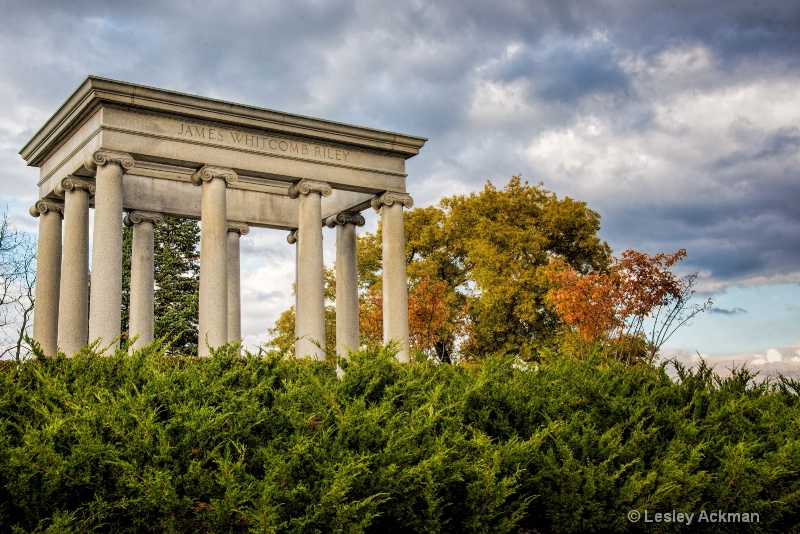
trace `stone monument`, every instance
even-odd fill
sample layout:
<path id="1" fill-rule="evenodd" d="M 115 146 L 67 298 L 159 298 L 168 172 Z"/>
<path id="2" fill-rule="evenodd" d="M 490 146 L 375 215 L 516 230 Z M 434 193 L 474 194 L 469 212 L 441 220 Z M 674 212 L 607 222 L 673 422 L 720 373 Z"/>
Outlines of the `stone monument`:
<path id="1" fill-rule="evenodd" d="M 241 338 L 239 238 L 253 227 L 290 231 L 288 242 L 296 245 L 296 355 L 323 359 L 325 344 L 322 227 L 336 228 L 336 347 L 339 354 L 359 348 L 357 276 L 355 249 L 356 227 L 365 224 L 360 212 L 370 206 L 381 212 L 383 239 L 384 340 L 400 342 L 399 360 L 408 361 L 408 324 L 403 209 L 413 206 L 406 189 L 405 160 L 418 154 L 427 139 L 296 115 L 89 76 L 19 152 L 30 166 L 39 167 L 39 199 L 30 212 L 40 219 L 34 336 L 46 354 L 54 354 L 58 345 L 68 356 L 95 340 L 106 354 L 116 349 L 121 326 L 122 224 L 133 226 L 130 321 L 130 335 L 139 347 L 153 339 L 153 231 L 168 216 L 201 220 L 199 314 L 199 353 L 208 356 L 209 349 Z M 91 263 L 91 295 L 89 291 L 89 208 L 95 208 Z"/>

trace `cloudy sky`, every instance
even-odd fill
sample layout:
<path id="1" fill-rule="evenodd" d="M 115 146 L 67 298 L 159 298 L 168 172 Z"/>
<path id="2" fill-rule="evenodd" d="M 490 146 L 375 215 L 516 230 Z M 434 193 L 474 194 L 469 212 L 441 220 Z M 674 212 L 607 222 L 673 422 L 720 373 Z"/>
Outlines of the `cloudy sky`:
<path id="1" fill-rule="evenodd" d="M 602 215 L 602 235 L 617 253 L 632 247 L 647 252 L 689 250 L 681 272 L 700 272 L 703 294 L 714 299 L 714 308 L 670 340 L 670 351 L 688 360 L 700 352 L 721 369 L 745 361 L 761 372 L 800 372 L 800 4 L 794 0 L 611 0 L 588 2 L 561 0 L 378 0 L 74 1 L 0 0 L 0 164 L 3 168 L 1 198 L 20 227 L 37 228 L 25 211 L 35 200 L 38 170 L 26 167 L 18 151 L 88 74 L 430 138 L 420 155 L 408 162 L 408 188 L 418 206 L 434 204 L 443 196 L 480 190 L 487 180 L 501 186 L 516 173 L 559 194 L 583 200 Z M 256 229 L 243 240 L 245 334 L 250 345 L 264 339 L 277 314 L 292 302 L 293 254 L 282 233 Z"/>

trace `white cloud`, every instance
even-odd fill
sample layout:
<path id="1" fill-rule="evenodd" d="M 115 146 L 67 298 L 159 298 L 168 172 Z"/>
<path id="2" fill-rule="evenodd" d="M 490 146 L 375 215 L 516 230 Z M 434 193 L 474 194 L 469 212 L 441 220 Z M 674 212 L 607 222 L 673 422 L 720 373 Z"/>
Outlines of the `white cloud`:
<path id="1" fill-rule="evenodd" d="M 734 283 L 761 287 L 800 279 L 797 207 L 800 170 L 797 41 L 791 38 L 796 9 L 785 2 L 766 10 L 749 2 L 706 2 L 703 9 L 615 2 L 608 3 L 459 1 L 378 3 L 366 0 L 307 1 L 258 7 L 252 2 L 192 5 L 175 2 L 100 3 L 77 0 L 67 3 L 11 2 L 0 38 L 0 102 L 0 165 L 3 169 L 2 198 L 21 219 L 35 197 L 36 170 L 26 168 L 16 152 L 87 74 L 92 73 L 181 91 L 430 137 L 420 156 L 408 161 L 409 189 L 418 206 L 434 203 L 444 196 L 479 190 L 488 179 L 501 186 L 515 172 L 563 195 L 583 200 L 604 217 L 602 235 L 617 250 L 636 248 L 650 252 L 688 247 L 691 270 L 703 270 L 702 289 L 719 292 Z M 282 233 L 255 231 L 243 242 L 245 333 L 257 340 L 289 304 L 294 265 Z M 326 238 L 326 262 L 332 263 L 332 239 Z M 785 352 L 782 361 L 763 365 L 792 364 Z M 213 34 L 195 29 L 213 27 Z"/>
<path id="2" fill-rule="evenodd" d="M 694 367 L 698 365 L 701 359 L 714 369 L 716 373 L 722 376 L 728 375 L 732 369 L 746 366 L 754 372 L 758 372 L 760 377 L 774 376 L 780 373 L 789 376 L 800 377 L 800 342 L 769 349 L 762 352 L 752 352 L 724 355 L 712 355 L 700 353 L 691 354 L 681 349 L 673 348 L 667 348 L 662 351 L 662 360 L 673 358 L 688 367 Z"/>
<path id="3" fill-rule="evenodd" d="M 533 104 L 528 97 L 529 86 L 525 80 L 520 79 L 507 82 L 492 80 L 482 80 L 478 85 L 474 93 L 469 109 L 469 120 L 480 124 L 484 127 L 491 129 L 511 123 L 526 123 L 536 118 L 536 111 Z"/>
<path id="4" fill-rule="evenodd" d="M 774 274 L 751 276 L 733 279 L 715 279 L 709 278 L 710 273 L 706 272 L 701 272 L 698 279 L 697 292 L 705 294 L 718 294 L 723 293 L 732 287 L 757 287 L 761 286 L 794 283 L 800 282 L 800 270 L 790 272 L 783 272 Z"/>
<path id="5" fill-rule="evenodd" d="M 783 358 L 782 354 L 775 348 L 771 348 L 766 351 L 762 357 L 753 358 L 750 362 L 752 365 L 761 366 L 770 363 L 782 362 Z"/>
<path id="6" fill-rule="evenodd" d="M 253 228 L 248 236 L 242 237 L 241 274 L 242 332 L 244 339 L 245 347 L 252 348 L 268 338 L 267 333 L 282 312 L 290 307 L 293 302 L 292 288 L 295 278 L 295 266 L 294 247 L 286 242 L 286 232 Z"/>
<path id="7" fill-rule="evenodd" d="M 741 175 L 730 176 L 721 172 L 709 172 L 707 168 L 731 154 L 749 152 L 770 133 L 786 125 L 800 125 L 800 108 L 797 104 L 796 89 L 799 78 L 792 83 L 782 80 L 756 81 L 702 91 L 682 91 L 674 95 L 670 86 L 648 96 L 653 99 L 651 123 L 641 129 L 631 129 L 620 116 L 612 114 L 586 114 L 576 118 L 573 123 L 561 129 L 551 129 L 532 139 L 526 151 L 530 164 L 542 170 L 548 182 L 569 181 L 571 190 L 578 190 L 584 198 L 608 204 L 607 194 L 616 198 L 629 193 L 636 202 L 681 202 L 688 195 L 700 195 L 712 202 L 724 197 L 755 193 L 755 187 L 762 186 L 764 174 L 754 174 L 751 182 L 736 182 Z M 622 110 L 622 115 L 641 112 L 632 107 Z M 800 155 L 795 154 L 793 160 L 800 165 Z"/>

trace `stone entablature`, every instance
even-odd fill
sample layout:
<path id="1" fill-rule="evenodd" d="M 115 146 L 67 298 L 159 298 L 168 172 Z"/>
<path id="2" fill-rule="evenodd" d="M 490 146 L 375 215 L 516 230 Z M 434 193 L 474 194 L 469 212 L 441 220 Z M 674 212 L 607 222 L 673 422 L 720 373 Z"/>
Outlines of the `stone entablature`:
<path id="1" fill-rule="evenodd" d="M 335 185 L 333 195 L 324 199 L 322 209 L 326 217 L 347 209 L 367 207 L 373 196 L 388 191 L 405 192 L 405 160 L 417 154 L 425 142 L 424 138 L 343 124 L 90 76 L 20 152 L 28 164 L 41 168 L 39 183 L 41 199 L 50 196 L 57 183 L 66 176 L 91 177 L 93 172 L 85 166 L 97 150 L 122 152 L 133 156 L 136 165 L 126 169 L 125 191 L 146 190 L 146 195 L 125 195 L 129 210 L 162 211 L 160 197 L 188 196 L 187 209 L 169 215 L 198 218 L 199 192 L 179 187 L 166 181 L 190 182 L 192 174 L 201 166 L 208 165 L 233 169 L 241 179 L 231 186 L 231 192 L 243 190 L 270 194 L 285 190 L 301 179 L 320 180 Z M 262 214 L 251 225 L 263 227 L 295 228 L 287 215 L 275 222 Z M 273 199 L 277 211 L 292 211 Z M 239 198 L 228 202 L 241 205 L 244 195 Z"/>
<path id="2" fill-rule="evenodd" d="M 19 152 L 29 165 L 39 167 L 39 202 L 33 215 L 40 215 L 40 264 L 48 263 L 38 312 L 35 333 L 49 352 L 54 350 L 57 331 L 58 345 L 69 353 L 98 338 L 102 347 L 112 351 L 119 326 L 114 311 L 119 309 L 122 213 L 127 212 L 126 224 L 135 226 L 134 254 L 138 259 L 138 327 L 142 342 L 150 340 L 152 296 L 145 289 L 151 283 L 153 226 L 165 216 L 202 220 L 201 247 L 200 338 L 201 354 L 206 353 L 205 340 L 214 347 L 240 336 L 239 239 L 251 226 L 293 231 L 289 241 L 297 243 L 298 354 L 325 358 L 316 346 L 324 344 L 324 307 L 322 287 L 322 227 L 337 227 L 337 262 L 344 292 L 336 315 L 341 315 L 340 352 L 357 344 L 357 282 L 354 278 L 355 228 L 364 224 L 359 211 L 371 207 L 381 210 L 384 223 L 384 305 L 393 308 L 386 315 L 384 338 L 401 340 L 401 347 L 407 347 L 408 329 L 403 314 L 407 306 L 402 209 L 413 205 L 405 189 L 405 160 L 419 153 L 425 138 L 333 122 L 90 76 Z M 95 208 L 92 272 L 91 318 L 83 317 L 90 300 L 85 288 L 88 268 L 88 209 Z"/>

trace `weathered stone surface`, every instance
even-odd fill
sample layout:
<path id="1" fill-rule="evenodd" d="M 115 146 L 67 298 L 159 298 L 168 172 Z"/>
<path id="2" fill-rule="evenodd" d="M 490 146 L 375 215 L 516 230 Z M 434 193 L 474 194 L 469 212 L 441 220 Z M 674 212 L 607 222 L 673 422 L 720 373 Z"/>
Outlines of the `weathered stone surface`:
<path id="1" fill-rule="evenodd" d="M 20 152 L 28 163 L 41 168 L 39 184 L 41 197 L 48 197 L 57 182 L 67 175 L 87 176 L 91 174 L 83 165 L 99 149 L 129 153 L 139 163 L 155 162 L 194 170 L 204 164 L 233 169 L 239 174 L 267 180 L 283 181 L 288 185 L 302 179 L 327 182 L 341 189 L 374 195 L 386 190 L 401 191 L 405 189 L 405 160 L 417 154 L 425 142 L 423 138 L 300 116 L 94 77 L 89 77 Z M 338 206 L 337 212 L 354 206 Z"/>
<path id="2" fill-rule="evenodd" d="M 158 222 L 140 214 L 150 213 L 201 220 L 200 353 L 241 336 L 239 269 L 239 237 L 251 226 L 293 231 L 288 242 L 297 242 L 297 354 L 325 358 L 322 225 L 336 226 L 342 296 L 336 300 L 341 331 L 336 333 L 339 353 L 358 345 L 357 281 L 354 266 L 355 226 L 364 223 L 358 212 L 371 206 L 383 209 L 384 230 L 385 337 L 403 343 L 401 358 L 407 358 L 408 335 L 402 208 L 412 206 L 406 187 L 405 160 L 417 154 L 425 142 L 424 138 L 322 120 L 90 76 L 20 151 L 27 164 L 41 168 L 38 183 L 41 201 L 64 199 L 64 244 L 60 254 L 55 245 L 59 229 L 49 211 L 41 211 L 41 256 L 50 266 L 40 268 L 41 299 L 38 305 L 35 332 L 49 348 L 56 340 L 69 355 L 82 347 L 90 334 L 111 350 L 119 329 L 121 262 L 121 214 L 126 210 L 134 230 L 136 274 L 132 291 L 132 334 L 140 334 L 137 346 L 152 339 L 152 313 L 151 276 L 152 225 Z M 93 204 L 96 211 L 92 263 L 92 317 L 88 321 L 88 208 Z M 244 226 L 229 226 L 228 220 L 241 221 Z"/>
<path id="3" fill-rule="evenodd" d="M 59 297 L 58 326 L 58 345 L 67 356 L 72 356 L 88 342 L 88 291 L 89 253 L 89 196 L 94 190 L 94 184 L 89 182 L 66 177 L 58 186 L 64 197 L 64 232 Z"/>
<path id="4" fill-rule="evenodd" d="M 154 230 L 156 225 L 164 224 L 163 214 L 150 212 L 135 211 L 127 214 L 124 220 L 125 225 L 133 228 L 132 245 L 129 320 L 129 337 L 134 340 L 130 347 L 131 352 L 150 343 L 154 336 Z"/>
<path id="5" fill-rule="evenodd" d="M 31 215 L 40 218 L 39 225 L 39 235 L 37 247 L 37 282 L 35 290 L 35 319 L 33 331 L 33 338 L 38 341 L 44 354 L 52 356 L 56 353 L 58 335 L 58 312 L 61 269 L 62 243 L 62 223 L 64 207 L 63 203 L 44 200 L 40 200 L 30 210 Z"/>
<path id="6" fill-rule="evenodd" d="M 336 348 L 338 356 L 346 356 L 351 351 L 358 350 L 360 343 L 358 301 L 358 277 L 356 257 L 356 227 L 365 225 L 364 217 L 354 212 L 342 212 L 326 219 L 327 227 L 336 227 Z"/>
<path id="7" fill-rule="evenodd" d="M 199 169 L 193 176 L 192 182 L 202 187 L 199 304 L 199 340 L 198 353 L 201 357 L 210 355 L 210 348 L 219 347 L 227 342 L 228 328 L 227 316 L 228 308 L 227 236 L 228 232 L 226 201 L 226 190 L 228 183 L 236 182 L 236 173 L 229 169 L 205 166 Z"/>
<path id="8" fill-rule="evenodd" d="M 228 342 L 234 342 L 242 339 L 241 326 L 241 307 L 240 252 L 240 237 L 249 233 L 249 227 L 246 223 L 232 222 L 228 222 L 227 243 L 228 271 L 228 312 L 227 316 L 228 326 Z"/>
<path id="9" fill-rule="evenodd" d="M 321 216 L 321 196 L 331 192 L 330 186 L 324 182 L 302 181 L 290 187 L 290 197 L 297 199 L 299 206 L 299 227 L 296 234 L 297 243 L 296 330 L 296 356 L 301 357 L 309 356 L 318 360 L 325 360 L 324 269 Z"/>
<path id="10" fill-rule="evenodd" d="M 92 283 L 90 299 L 89 341 L 99 340 L 99 346 L 107 354 L 112 354 L 119 344 L 121 322 L 120 317 L 121 309 L 122 261 L 123 173 L 134 166 L 133 158 L 126 153 L 103 150 L 98 150 L 85 162 L 85 167 L 96 172 L 95 184 L 96 188 L 93 244 L 92 255 Z"/>
<path id="11" fill-rule="evenodd" d="M 372 206 L 381 210 L 382 231 L 383 283 L 384 343 L 395 342 L 399 343 L 398 359 L 405 362 L 410 361 L 409 344 L 407 278 L 405 258 L 405 247 L 403 207 L 411 207 L 413 202 L 410 196 L 403 193 L 387 192 L 373 200 Z"/>

